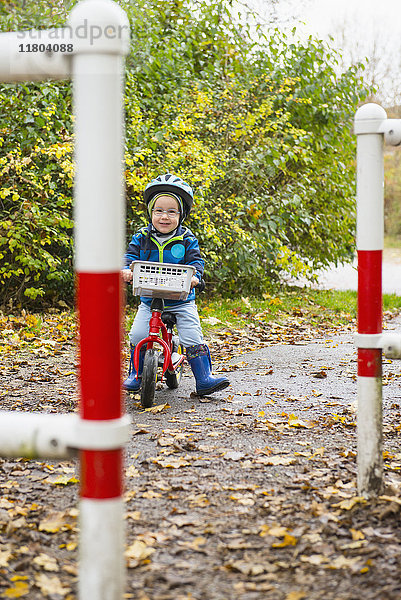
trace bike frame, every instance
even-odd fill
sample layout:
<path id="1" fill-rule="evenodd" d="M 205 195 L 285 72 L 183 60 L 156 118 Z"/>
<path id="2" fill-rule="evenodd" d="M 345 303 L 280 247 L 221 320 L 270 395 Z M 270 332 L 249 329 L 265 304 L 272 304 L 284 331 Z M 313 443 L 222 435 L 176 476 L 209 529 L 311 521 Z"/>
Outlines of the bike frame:
<path id="1" fill-rule="evenodd" d="M 149 322 L 149 336 L 143 339 L 136 345 L 133 358 L 134 367 L 138 378 L 139 362 L 139 353 L 142 347 L 146 345 L 147 349 L 151 349 L 155 343 L 161 345 L 164 351 L 164 355 L 162 379 L 166 370 L 174 373 L 184 360 L 184 356 L 182 356 L 174 366 L 172 362 L 172 331 L 168 331 L 166 326 L 162 319 L 162 311 L 154 309 Z"/>

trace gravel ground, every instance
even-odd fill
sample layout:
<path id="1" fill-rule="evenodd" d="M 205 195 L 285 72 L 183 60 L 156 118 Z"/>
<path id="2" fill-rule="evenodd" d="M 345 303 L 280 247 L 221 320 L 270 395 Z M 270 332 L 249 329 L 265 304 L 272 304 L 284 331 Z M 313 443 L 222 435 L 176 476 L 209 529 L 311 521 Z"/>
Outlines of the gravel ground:
<path id="1" fill-rule="evenodd" d="M 246 345 L 230 350 L 215 367 L 230 378 L 230 388 L 203 400 L 193 393 L 194 381 L 187 371 L 178 390 L 158 389 L 154 407 L 144 412 L 136 397 L 127 396 L 127 410 L 132 416 L 131 438 L 126 450 L 126 490 L 127 584 L 125 597 L 140 600 L 360 600 L 400 600 L 401 530 L 400 363 L 384 360 L 384 487 L 381 496 L 369 502 L 356 495 L 356 354 L 350 334 L 307 339 L 301 332 L 284 343 L 273 342 L 254 351 L 246 351 Z M 0 597 L 70 599 L 76 598 L 79 490 L 77 465 L 72 461 L 58 462 L 3 458 L 0 462 Z M 1 376 L 2 407 L 9 410 L 68 412 L 76 409 L 75 354 L 71 341 L 7 353 Z M 389 327 L 400 326 L 398 321 L 390 321 Z"/>

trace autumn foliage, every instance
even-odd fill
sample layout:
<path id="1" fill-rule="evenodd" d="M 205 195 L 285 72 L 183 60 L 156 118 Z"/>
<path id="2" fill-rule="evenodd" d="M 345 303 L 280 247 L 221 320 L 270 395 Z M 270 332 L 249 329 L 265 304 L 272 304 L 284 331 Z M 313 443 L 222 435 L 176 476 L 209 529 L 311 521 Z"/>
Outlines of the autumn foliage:
<path id="1" fill-rule="evenodd" d="M 251 32 L 247 25 L 234 22 L 227 4 L 219 0 L 195 3 L 152 0 L 133 2 L 119 0 L 129 15 L 132 28 L 132 49 L 127 61 L 125 101 L 126 121 L 125 167 L 127 211 L 127 237 L 145 221 L 141 193 L 148 180 L 160 172 L 173 171 L 192 182 L 197 202 L 187 224 L 199 238 L 207 263 L 206 275 L 209 291 L 259 293 L 284 274 L 313 276 L 315 269 L 347 258 L 352 253 L 354 230 L 354 141 L 350 125 L 356 106 L 366 93 L 355 67 L 339 74 L 336 53 L 319 40 L 296 41 L 275 29 L 266 34 Z M 56 305 L 73 299 L 73 127 L 71 112 L 71 90 L 69 82 L 46 82 L 37 84 L 0 84 L 2 119 L 0 131 L 0 265 L 1 305 L 6 306 Z M 63 24 L 73 1 L 53 5 L 51 11 L 43 0 L 27 2 L 17 13 L 11 4 L 2 9 L 0 21 L 3 30 Z"/>

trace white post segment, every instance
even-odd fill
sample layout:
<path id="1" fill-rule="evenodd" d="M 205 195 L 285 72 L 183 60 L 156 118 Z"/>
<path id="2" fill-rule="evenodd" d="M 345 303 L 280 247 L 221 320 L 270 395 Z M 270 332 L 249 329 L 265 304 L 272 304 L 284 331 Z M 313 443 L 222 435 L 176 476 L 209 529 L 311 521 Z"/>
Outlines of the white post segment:
<path id="1" fill-rule="evenodd" d="M 73 413 L 63 414 L 52 414 L 6 411 L 0 411 L 0 456 L 35 458 L 68 458 L 76 455 L 78 449 L 106 450 L 120 448 L 129 440 L 130 417 L 125 415 L 118 419 L 97 421 L 88 421 L 80 418 L 78 414 Z"/>
<path id="2" fill-rule="evenodd" d="M 123 159 L 122 138 L 122 106 L 121 101 L 122 79 L 122 57 L 115 55 L 101 55 L 83 54 L 74 57 L 73 70 L 74 95 L 77 137 L 75 147 L 75 153 L 77 166 L 75 198 L 75 267 L 78 272 L 113 272 L 120 267 L 123 254 L 124 231 L 123 227 L 125 210 L 121 167 Z"/>
<path id="3" fill-rule="evenodd" d="M 384 141 L 380 131 L 387 117 L 386 111 L 377 104 L 370 103 L 360 107 L 355 114 L 355 125 L 354 130 L 357 137 L 357 250 L 382 250 L 384 235 L 384 220 L 383 197 L 384 190 L 383 147 Z"/>
<path id="4" fill-rule="evenodd" d="M 122 172 L 123 156 L 123 106 L 122 101 L 124 69 L 124 56 L 129 50 L 129 25 L 126 15 L 115 3 L 108 0 L 91 0 L 77 5 L 71 12 L 69 22 L 74 32 L 78 31 L 90 22 L 88 38 L 74 41 L 73 73 L 76 137 L 75 152 L 77 167 L 75 194 L 75 264 L 77 272 L 112 272 L 120 268 L 124 239 L 124 201 Z"/>
<path id="5" fill-rule="evenodd" d="M 358 471 L 357 475 L 358 493 L 363 496 L 370 497 L 381 490 L 383 466 L 382 443 L 382 377 L 364 377 L 359 375 L 357 379 L 357 401 L 358 405 L 357 428 L 357 459 Z"/>
<path id="6" fill-rule="evenodd" d="M 125 573 L 124 554 L 124 538 L 125 538 L 123 513 L 124 509 L 124 504 L 121 498 L 106 500 L 87 499 L 83 498 L 80 503 L 80 528 L 85 530 L 85 535 L 81 535 L 79 550 L 80 564 L 81 569 L 78 586 L 78 596 L 80 600 L 122 600 L 124 592 Z M 96 539 L 96 544 L 91 543 Z"/>

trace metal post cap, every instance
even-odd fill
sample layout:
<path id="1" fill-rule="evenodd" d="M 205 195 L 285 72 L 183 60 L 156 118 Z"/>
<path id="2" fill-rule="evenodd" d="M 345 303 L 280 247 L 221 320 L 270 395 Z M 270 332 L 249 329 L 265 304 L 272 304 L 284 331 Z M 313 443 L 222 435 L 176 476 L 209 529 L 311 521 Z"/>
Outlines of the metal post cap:
<path id="1" fill-rule="evenodd" d="M 381 106 L 375 103 L 368 103 L 359 107 L 355 115 L 355 120 L 386 119 L 387 115 L 385 109 Z"/>
<path id="2" fill-rule="evenodd" d="M 130 47 L 130 28 L 128 19 L 126 13 L 117 3 L 110 0 L 83 0 L 72 9 L 70 13 L 68 24 L 72 31 L 72 37 L 74 45 L 74 53 L 98 53 L 128 55 Z"/>
<path id="3" fill-rule="evenodd" d="M 380 133 L 380 127 L 383 121 L 387 119 L 387 115 L 385 109 L 379 105 L 374 103 L 367 103 L 359 108 L 355 114 L 354 123 L 354 131 L 356 135 L 361 134 Z"/>

